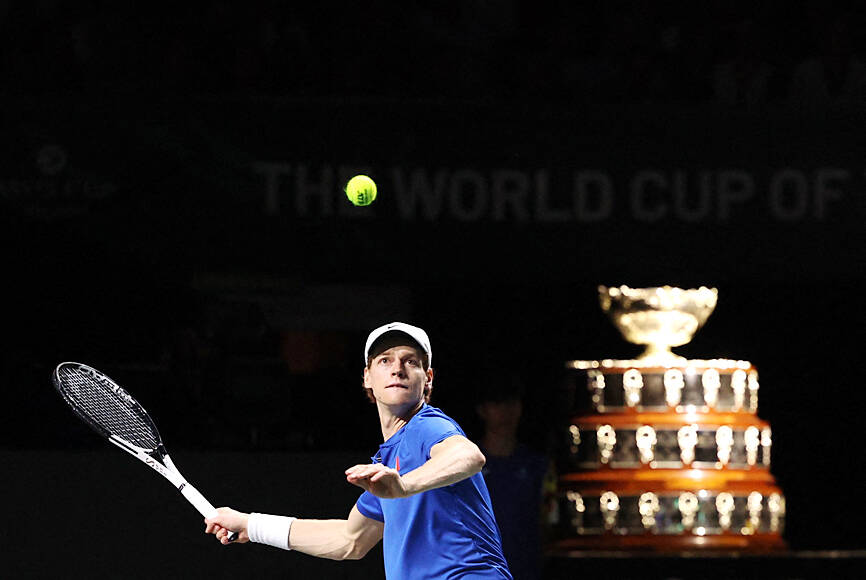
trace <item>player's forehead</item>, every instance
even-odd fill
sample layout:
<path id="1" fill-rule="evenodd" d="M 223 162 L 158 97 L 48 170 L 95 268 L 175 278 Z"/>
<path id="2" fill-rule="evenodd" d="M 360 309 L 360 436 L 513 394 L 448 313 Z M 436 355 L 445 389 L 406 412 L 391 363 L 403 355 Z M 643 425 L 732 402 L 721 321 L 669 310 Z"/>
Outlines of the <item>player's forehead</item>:
<path id="1" fill-rule="evenodd" d="M 377 349 L 372 356 L 373 359 L 385 357 L 397 357 L 404 358 L 408 356 L 420 358 L 424 352 L 419 347 L 409 344 L 399 344 L 382 349 Z"/>

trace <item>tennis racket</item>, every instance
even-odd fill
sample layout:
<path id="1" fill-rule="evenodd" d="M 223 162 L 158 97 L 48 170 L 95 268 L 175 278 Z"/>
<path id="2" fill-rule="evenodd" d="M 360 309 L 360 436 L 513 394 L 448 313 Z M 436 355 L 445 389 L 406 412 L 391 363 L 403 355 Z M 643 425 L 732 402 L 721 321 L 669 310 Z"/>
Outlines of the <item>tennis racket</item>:
<path id="1" fill-rule="evenodd" d="M 185 480 L 169 456 L 154 422 L 145 410 L 130 394 L 102 372 L 83 364 L 74 362 L 64 362 L 57 366 L 52 377 L 54 385 L 61 397 L 83 421 L 110 442 L 146 464 L 173 484 L 184 497 L 205 517 L 213 517 L 216 513 L 215 508 L 201 493 Z M 230 532 L 229 541 L 235 541 L 238 533 Z"/>

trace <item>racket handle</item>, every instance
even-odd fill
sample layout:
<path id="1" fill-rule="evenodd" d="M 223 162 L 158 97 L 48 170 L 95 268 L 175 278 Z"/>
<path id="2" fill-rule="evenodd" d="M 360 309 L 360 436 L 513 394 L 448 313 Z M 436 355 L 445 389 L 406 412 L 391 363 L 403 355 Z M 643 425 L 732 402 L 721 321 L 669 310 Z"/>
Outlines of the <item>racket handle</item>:
<path id="1" fill-rule="evenodd" d="M 181 493 L 199 512 L 203 517 L 210 518 L 217 515 L 216 509 L 198 490 L 188 483 L 184 483 L 178 488 Z M 229 542 L 235 541 L 238 536 L 238 532 L 230 531 L 228 537 Z"/>

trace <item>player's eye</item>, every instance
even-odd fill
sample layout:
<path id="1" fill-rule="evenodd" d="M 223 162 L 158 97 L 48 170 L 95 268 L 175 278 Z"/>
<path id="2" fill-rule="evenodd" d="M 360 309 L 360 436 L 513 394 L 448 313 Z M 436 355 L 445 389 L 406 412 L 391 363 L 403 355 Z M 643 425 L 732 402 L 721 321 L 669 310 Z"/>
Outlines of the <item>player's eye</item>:
<path id="1" fill-rule="evenodd" d="M 389 359 L 386 357 L 381 357 L 378 362 L 379 362 L 380 365 L 389 363 Z"/>
<path id="2" fill-rule="evenodd" d="M 419 363 L 417 359 L 407 359 L 407 364 L 411 365 L 412 366 L 418 366 Z"/>

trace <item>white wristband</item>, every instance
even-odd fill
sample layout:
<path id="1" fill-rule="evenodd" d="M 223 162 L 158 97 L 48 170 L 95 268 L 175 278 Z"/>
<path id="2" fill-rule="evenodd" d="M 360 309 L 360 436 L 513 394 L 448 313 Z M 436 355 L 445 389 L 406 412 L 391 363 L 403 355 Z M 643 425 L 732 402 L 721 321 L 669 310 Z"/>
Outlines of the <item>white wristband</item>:
<path id="1" fill-rule="evenodd" d="M 257 513 L 250 513 L 248 520 L 247 531 L 250 541 L 257 543 L 265 544 L 286 550 L 291 550 L 289 543 L 289 535 L 292 523 L 297 518 Z"/>

